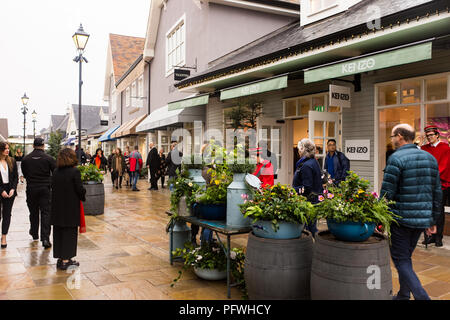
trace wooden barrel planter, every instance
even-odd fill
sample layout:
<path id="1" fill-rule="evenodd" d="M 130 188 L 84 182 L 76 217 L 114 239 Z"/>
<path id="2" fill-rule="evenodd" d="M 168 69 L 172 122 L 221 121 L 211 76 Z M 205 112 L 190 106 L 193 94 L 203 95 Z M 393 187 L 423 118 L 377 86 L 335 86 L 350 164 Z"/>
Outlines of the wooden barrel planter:
<path id="1" fill-rule="evenodd" d="M 363 242 L 346 242 L 337 240 L 329 231 L 323 231 L 316 234 L 313 257 L 311 275 L 311 298 L 314 300 L 388 300 L 392 299 L 392 277 L 390 265 L 390 256 L 388 239 L 378 234 L 374 234 L 370 238 Z"/>
<path id="2" fill-rule="evenodd" d="M 105 197 L 104 184 L 100 182 L 89 182 L 82 184 L 86 190 L 86 201 L 83 202 L 83 204 L 85 215 L 100 215 L 104 213 Z"/>
<path id="3" fill-rule="evenodd" d="M 244 274 L 248 294 L 250 299 L 255 300 L 295 300 L 310 299 L 310 277 L 313 248 L 312 234 L 307 231 L 303 231 L 302 236 L 295 239 L 286 239 L 288 240 L 260 238 L 251 233 L 249 235 L 246 253 Z"/>

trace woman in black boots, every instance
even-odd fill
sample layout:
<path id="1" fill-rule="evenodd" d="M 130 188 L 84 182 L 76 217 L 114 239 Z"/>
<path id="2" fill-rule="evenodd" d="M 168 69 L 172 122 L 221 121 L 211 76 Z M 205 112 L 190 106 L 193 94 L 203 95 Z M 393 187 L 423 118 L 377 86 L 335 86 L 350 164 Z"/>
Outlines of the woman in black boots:
<path id="1" fill-rule="evenodd" d="M 18 182 L 18 170 L 16 162 L 13 158 L 9 156 L 9 145 L 4 142 L 0 142 L 0 218 L 2 221 L 1 249 L 7 248 L 6 237 L 8 233 L 11 219 L 11 213 L 15 197 L 18 195 L 16 191 Z"/>
<path id="2" fill-rule="evenodd" d="M 54 172 L 52 178 L 52 194 L 51 223 L 53 226 L 53 248 L 54 258 L 58 258 L 57 268 L 61 270 L 66 270 L 70 265 L 79 266 L 79 263 L 71 259 L 76 256 L 77 248 L 78 227 L 80 226 L 80 201 L 85 201 L 85 197 L 86 191 L 82 184 L 80 172 L 77 167 L 78 161 L 75 152 L 69 148 L 65 148 L 59 152 L 57 162 L 57 168 Z"/>

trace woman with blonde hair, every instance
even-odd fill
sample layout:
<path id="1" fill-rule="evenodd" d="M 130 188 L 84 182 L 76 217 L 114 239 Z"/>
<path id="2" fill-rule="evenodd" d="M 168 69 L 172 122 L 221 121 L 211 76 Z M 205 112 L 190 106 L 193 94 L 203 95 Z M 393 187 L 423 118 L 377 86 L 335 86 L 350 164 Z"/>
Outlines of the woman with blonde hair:
<path id="1" fill-rule="evenodd" d="M 298 149 L 300 157 L 299 161 L 297 163 L 294 175 L 292 186 L 298 193 L 304 196 L 313 204 L 318 203 L 318 196 L 323 193 L 323 189 L 322 182 L 320 165 L 315 157 L 316 151 L 316 146 L 310 139 L 303 139 L 298 142 Z M 307 229 L 313 233 L 313 236 L 317 231 L 316 222 L 315 222 L 307 226 Z"/>
<path id="2" fill-rule="evenodd" d="M 3 249 L 7 247 L 6 239 L 9 229 L 11 218 L 11 214 L 14 200 L 17 195 L 18 174 L 18 170 L 16 162 L 13 158 L 9 156 L 9 144 L 5 142 L 0 142 L 0 214 L 0 218 L 2 221 L 2 225 L 1 248 Z"/>

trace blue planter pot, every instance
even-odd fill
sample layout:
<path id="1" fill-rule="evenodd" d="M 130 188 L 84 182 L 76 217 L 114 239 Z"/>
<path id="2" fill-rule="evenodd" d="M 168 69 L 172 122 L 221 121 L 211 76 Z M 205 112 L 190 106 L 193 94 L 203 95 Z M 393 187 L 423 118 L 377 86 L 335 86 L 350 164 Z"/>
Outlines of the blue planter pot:
<path id="1" fill-rule="evenodd" d="M 338 222 L 332 219 L 327 219 L 327 224 L 330 232 L 339 240 L 351 242 L 361 242 L 367 240 L 374 232 L 376 225 L 375 223 L 371 223 L 351 222 L 352 221 L 344 222 Z"/>
<path id="2" fill-rule="evenodd" d="M 219 204 L 221 205 L 213 204 L 207 204 L 195 203 L 193 207 L 194 211 L 194 215 L 202 219 L 211 220 L 225 220 L 226 218 L 226 204 Z"/>
<path id="3" fill-rule="evenodd" d="M 301 235 L 305 224 L 301 224 L 286 222 L 279 222 L 279 228 L 276 233 L 273 229 L 271 221 L 258 221 L 252 225 L 253 233 L 258 237 L 270 239 L 292 239 L 299 238 Z"/>

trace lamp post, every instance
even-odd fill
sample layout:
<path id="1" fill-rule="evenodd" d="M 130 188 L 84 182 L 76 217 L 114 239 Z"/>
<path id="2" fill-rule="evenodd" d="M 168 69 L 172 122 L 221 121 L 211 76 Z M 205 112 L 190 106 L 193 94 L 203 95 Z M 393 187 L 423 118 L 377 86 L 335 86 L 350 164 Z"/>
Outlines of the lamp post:
<path id="1" fill-rule="evenodd" d="M 33 141 L 36 137 L 35 126 L 37 114 L 35 110 L 34 109 L 32 113 L 33 131 Z"/>
<path id="2" fill-rule="evenodd" d="M 83 85 L 82 78 L 82 63 L 83 61 L 87 63 L 87 59 L 83 56 L 84 50 L 89 39 L 89 35 L 84 30 L 81 24 L 79 28 L 72 37 L 76 46 L 78 55 L 72 60 L 79 63 L 79 106 L 78 111 L 79 109 L 78 126 L 79 133 L 78 140 L 78 154 L 77 154 L 79 162 L 81 163 L 81 134 L 82 130 L 81 121 L 81 101 L 82 83 Z"/>
<path id="3" fill-rule="evenodd" d="M 25 92 L 22 98 L 21 97 L 23 107 L 22 108 L 22 112 L 24 116 L 24 124 L 23 131 L 24 129 L 23 146 L 23 156 L 25 156 L 25 154 L 26 148 L 25 150 L 26 144 L 26 116 L 27 110 L 28 112 L 27 105 L 29 100 L 29 96 L 28 98 Z"/>

